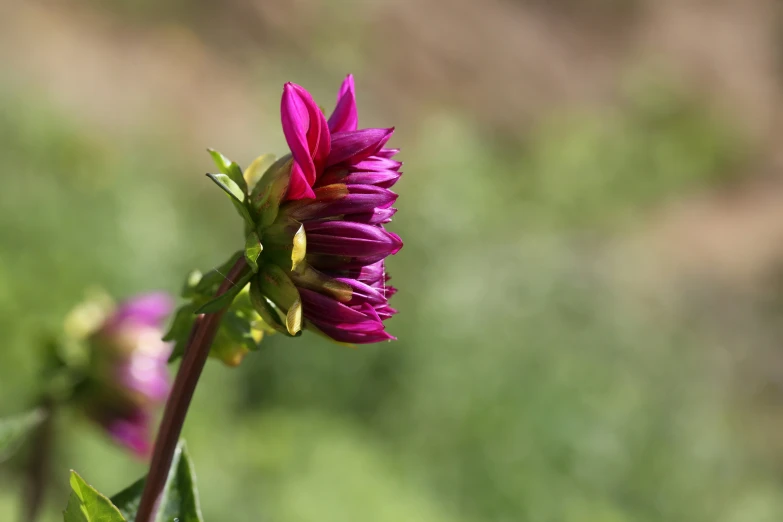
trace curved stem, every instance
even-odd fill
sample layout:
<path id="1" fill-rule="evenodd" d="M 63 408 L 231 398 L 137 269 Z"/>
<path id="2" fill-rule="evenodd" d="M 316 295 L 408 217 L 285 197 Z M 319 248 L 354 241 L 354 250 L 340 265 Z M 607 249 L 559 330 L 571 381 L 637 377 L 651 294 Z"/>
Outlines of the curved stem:
<path id="1" fill-rule="evenodd" d="M 212 314 L 201 315 L 196 319 L 167 403 L 157 436 L 149 471 L 145 484 L 135 522 L 152 522 L 156 513 L 161 495 L 163 491 L 189 406 L 222 318 L 226 309 Z M 249 269 L 245 258 L 241 257 L 234 265 L 217 291 L 216 296 L 221 295 L 229 290 Z"/>

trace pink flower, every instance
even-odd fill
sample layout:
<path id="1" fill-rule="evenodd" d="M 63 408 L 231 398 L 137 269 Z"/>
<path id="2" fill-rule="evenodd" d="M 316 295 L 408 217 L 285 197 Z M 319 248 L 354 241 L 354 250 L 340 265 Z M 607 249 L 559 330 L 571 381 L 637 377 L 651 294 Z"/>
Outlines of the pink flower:
<path id="1" fill-rule="evenodd" d="M 327 121 L 309 93 L 302 87 L 291 83 L 285 84 L 281 104 L 282 127 L 292 155 L 291 178 L 279 214 L 302 223 L 306 234 L 306 270 L 293 271 L 289 276 L 298 288 L 307 325 L 340 342 L 370 343 L 394 338 L 385 331 L 384 321 L 397 312 L 387 304 L 395 289 L 386 286 L 385 258 L 398 252 L 403 245 L 399 236 L 385 229 L 384 224 L 390 222 L 396 210 L 392 207 L 398 196 L 389 189 L 399 180 L 401 163 L 392 159 L 398 150 L 384 148 L 395 130 L 391 128 L 359 129 L 353 77 L 349 75 L 343 83 L 338 94 L 336 108 Z"/>
<path id="2" fill-rule="evenodd" d="M 166 400 L 170 387 L 167 363 L 171 350 L 171 345 L 162 341 L 163 325 L 173 308 L 173 301 L 167 294 L 153 293 L 135 297 L 120 304 L 106 319 L 97 331 L 89 337 L 91 362 L 85 401 L 87 414 L 105 429 L 113 439 L 140 456 L 146 456 L 151 448 L 150 427 L 154 410 Z"/>

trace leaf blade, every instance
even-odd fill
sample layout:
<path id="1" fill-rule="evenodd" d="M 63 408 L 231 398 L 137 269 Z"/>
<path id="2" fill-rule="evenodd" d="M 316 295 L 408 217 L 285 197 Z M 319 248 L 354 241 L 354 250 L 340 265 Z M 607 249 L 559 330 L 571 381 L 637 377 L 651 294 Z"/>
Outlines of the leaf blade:
<path id="1" fill-rule="evenodd" d="M 0 463 L 11 457 L 21 446 L 24 442 L 24 438 L 43 422 L 47 414 L 44 410 L 39 408 L 28 412 L 3 419 L 0 419 Z"/>
<path id="2" fill-rule="evenodd" d="M 75 471 L 71 471 L 70 484 L 72 490 L 67 507 L 63 513 L 64 522 L 128 522 L 122 514 L 110 500 L 84 481 Z"/>
<path id="3" fill-rule="evenodd" d="M 184 441 L 180 441 L 173 458 L 166 484 L 161 495 L 160 507 L 154 522 L 169 522 L 174 519 L 183 522 L 203 522 L 203 516 L 201 510 L 194 467 Z M 135 518 L 146 478 L 142 478 L 111 498 L 128 521 Z"/>

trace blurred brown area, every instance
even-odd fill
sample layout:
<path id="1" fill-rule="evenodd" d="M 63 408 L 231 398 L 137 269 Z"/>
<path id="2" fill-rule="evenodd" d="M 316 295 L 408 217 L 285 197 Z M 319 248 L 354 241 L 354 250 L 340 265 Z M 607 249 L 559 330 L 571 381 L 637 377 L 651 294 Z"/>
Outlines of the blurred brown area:
<path id="1" fill-rule="evenodd" d="M 7 75 L 44 93 L 58 103 L 111 130 L 147 123 L 150 113 L 184 122 L 188 143 L 228 142 L 240 150 L 250 149 L 265 137 L 258 134 L 257 118 L 276 118 L 276 106 L 271 103 L 260 108 L 256 74 L 282 80 L 280 61 L 290 61 L 307 75 L 337 78 L 347 71 L 333 69 L 359 41 L 363 47 L 353 64 L 362 76 L 364 95 L 383 104 L 372 104 L 379 118 L 405 121 L 439 108 L 464 112 L 486 133 L 520 140 L 543 116 L 591 106 L 619 110 L 625 101 L 623 79 L 647 68 L 664 72 L 750 133 L 758 151 L 753 172 L 742 173 L 749 183 L 667 209 L 651 225 L 650 236 L 663 256 L 745 278 L 778 262 L 783 248 L 778 187 L 783 155 L 779 137 L 783 127 L 783 4 L 776 0 L 489 0 L 485 1 L 395 0 L 321 2 L 317 0 L 271 0 L 212 2 L 201 0 L 185 10 L 187 17 L 177 17 L 178 8 L 147 1 L 142 21 L 126 15 L 134 3 L 117 2 L 114 12 L 101 3 L 27 1 L 6 3 L 0 27 L 0 56 Z M 296 36 L 316 38 L 316 46 Z"/>

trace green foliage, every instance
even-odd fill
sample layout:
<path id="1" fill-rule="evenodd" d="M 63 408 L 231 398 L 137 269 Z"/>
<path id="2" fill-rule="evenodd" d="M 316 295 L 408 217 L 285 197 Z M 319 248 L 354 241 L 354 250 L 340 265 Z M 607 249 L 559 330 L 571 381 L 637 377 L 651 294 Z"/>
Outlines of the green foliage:
<path id="1" fill-rule="evenodd" d="M 209 148 L 208 151 L 212 157 L 215 163 L 223 174 L 227 176 L 236 188 L 231 188 L 230 195 L 237 197 L 240 201 L 244 201 L 244 197 L 248 192 L 248 186 L 242 171 L 238 165 L 224 156 L 219 152 Z"/>
<path id="2" fill-rule="evenodd" d="M 66 509 L 63 514 L 65 522 L 125 522 L 127 521 L 109 499 L 99 493 L 91 486 L 86 483 L 76 472 L 72 471 L 70 481 L 72 491 Z"/>
<path id="3" fill-rule="evenodd" d="M 218 297 L 214 297 L 219 287 L 225 280 L 233 264 L 243 256 L 248 257 L 246 252 L 238 251 L 222 265 L 202 276 L 197 270 L 188 275 L 180 296 L 189 300 L 176 311 L 171 327 L 163 339 L 176 343 L 169 361 L 173 361 L 181 357 L 184 351 L 197 315 L 204 313 L 215 313 L 228 307 L 209 355 L 219 359 L 231 366 L 237 365 L 248 351 L 256 350 L 265 330 L 269 330 L 254 309 L 249 297 L 249 282 L 254 272 L 249 272 L 233 284 L 227 292 Z"/>
<path id="4" fill-rule="evenodd" d="M 122 522 L 135 520 L 143 491 L 145 479 L 140 479 L 116 495 L 110 500 L 96 491 L 93 487 L 87 484 L 77 473 L 72 471 L 70 482 L 72 490 L 67 507 L 64 513 L 64 522 Z M 165 486 L 160 498 L 160 503 L 155 522 L 203 522 L 196 484 L 195 472 L 184 442 L 180 442 L 176 450 Z"/>
<path id="5" fill-rule="evenodd" d="M 0 419 L 0 463 L 13 455 L 22 445 L 25 440 L 45 418 L 46 412 L 40 408 L 32 411 L 14 416 Z"/>
<path id="6" fill-rule="evenodd" d="M 233 282 L 232 286 L 224 293 L 219 296 L 210 299 L 196 310 L 195 314 L 209 314 L 217 312 L 226 308 L 232 303 L 234 299 L 245 287 L 250 281 L 254 273 L 250 272 L 238 280 Z"/>
<path id="7" fill-rule="evenodd" d="M 253 272 L 258 272 L 258 259 L 263 249 L 261 242 L 257 233 L 255 232 L 251 232 L 246 239 L 244 255 Z"/>
<path id="8" fill-rule="evenodd" d="M 221 188 L 230 198 L 239 215 L 244 219 L 246 224 L 252 229 L 254 221 L 246 206 L 246 195 L 239 185 L 232 180 L 228 175 L 222 174 L 207 174 L 207 176 Z"/>
<path id="9" fill-rule="evenodd" d="M 154 522 L 203 522 L 196 483 L 194 467 L 184 442 L 180 442 L 175 453 L 168 478 L 161 496 L 159 512 Z M 111 501 L 128 521 L 134 520 L 140 501 L 146 479 L 142 478 L 116 495 L 112 497 Z"/>
<path id="10" fill-rule="evenodd" d="M 456 115 L 428 118 L 420 128 L 399 126 L 394 145 L 402 145 L 406 167 L 392 229 L 403 237 L 407 246 L 389 261 L 390 282 L 401 289 L 391 303 L 402 312 L 388 323 L 398 342 L 350 350 L 310 336 L 295 341 L 274 334 L 234 372 L 208 364 L 184 429 L 208 492 L 201 501 L 209 520 L 294 522 L 360 520 L 582 522 L 773 522 L 783 518 L 776 455 L 752 451 L 737 409 L 727 374 L 727 353 L 751 357 L 753 345 L 775 338 L 775 320 L 748 329 L 737 317 L 755 310 L 748 298 L 717 299 L 695 310 L 682 295 L 705 290 L 698 281 L 675 281 L 624 251 L 614 251 L 614 228 L 629 230 L 668 201 L 725 180 L 742 156 L 742 143 L 692 101 L 663 94 L 660 101 L 639 96 L 620 112 L 583 115 L 543 125 L 522 145 L 506 142 Z M 85 127 L 90 120 L 63 117 L 36 98 L 0 96 L 0 139 L 6 171 L 21 173 L 5 181 L 0 198 L 0 243 L 9 256 L 0 256 L 0 328 L 7 344 L 0 373 L 0 394 L 8 411 L 21 411 L 33 398 L 23 392 L 38 374 L 31 342 L 43 324 L 55 325 L 91 283 L 100 283 L 117 296 L 156 286 L 176 292 L 183 273 L 193 267 L 218 268 L 187 281 L 185 299 L 213 291 L 226 275 L 225 254 L 241 247 L 235 215 L 203 180 L 206 157 L 170 157 L 171 144 L 159 138 L 107 139 Z M 91 430 L 64 419 L 63 450 L 57 468 L 77 467 L 107 490 L 118 490 L 144 471 Z M 18 476 L 5 467 L 0 472 L 0 520 L 14 520 Z M 239 338 L 246 350 L 250 315 L 245 314 L 226 320 L 226 340 Z M 731 321 L 724 321 L 714 310 L 723 301 L 731 304 Z M 243 290 L 233 304 L 244 310 L 247 295 Z M 164 135 L 185 135 L 176 127 Z"/>

